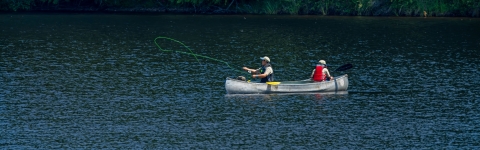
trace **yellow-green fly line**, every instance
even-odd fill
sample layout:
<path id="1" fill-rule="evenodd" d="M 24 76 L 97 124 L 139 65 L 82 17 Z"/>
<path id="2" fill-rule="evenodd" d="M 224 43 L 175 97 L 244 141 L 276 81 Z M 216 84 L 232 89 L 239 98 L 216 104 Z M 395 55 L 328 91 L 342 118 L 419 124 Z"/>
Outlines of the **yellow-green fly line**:
<path id="1" fill-rule="evenodd" d="M 193 52 L 190 48 L 183 43 L 177 40 L 171 38 L 159 36 L 154 39 L 154 42 L 159 49 L 164 52 L 174 52 L 178 53 L 183 54 L 194 56 L 197 61 L 197 62 L 201 63 L 200 62 L 198 59 L 198 57 L 204 58 L 220 62 L 225 64 L 230 68 L 235 71 L 242 73 L 246 73 L 243 71 L 241 71 L 230 66 L 227 62 L 217 59 L 206 56 L 201 55 L 194 53 Z M 177 43 L 181 45 L 186 48 L 189 52 L 182 51 L 176 50 L 170 50 L 162 49 L 160 45 L 157 43 L 157 39 L 163 39 L 172 41 Z"/>

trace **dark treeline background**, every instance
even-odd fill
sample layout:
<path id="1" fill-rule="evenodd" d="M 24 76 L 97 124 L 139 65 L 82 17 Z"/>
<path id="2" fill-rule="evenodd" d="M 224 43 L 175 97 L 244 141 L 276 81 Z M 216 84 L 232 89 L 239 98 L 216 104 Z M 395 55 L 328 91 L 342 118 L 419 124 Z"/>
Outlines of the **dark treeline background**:
<path id="1" fill-rule="evenodd" d="M 162 12 L 185 13 L 208 14 L 281 14 L 304 15 L 347 15 L 370 16 L 449 16 L 480 17 L 480 0 L 0 0 L 0 11 L 75 11 L 108 12 Z"/>

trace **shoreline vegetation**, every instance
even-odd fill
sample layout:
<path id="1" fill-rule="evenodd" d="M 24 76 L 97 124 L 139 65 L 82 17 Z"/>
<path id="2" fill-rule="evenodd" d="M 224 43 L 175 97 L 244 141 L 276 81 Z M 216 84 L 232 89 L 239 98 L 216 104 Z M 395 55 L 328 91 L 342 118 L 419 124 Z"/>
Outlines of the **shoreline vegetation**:
<path id="1" fill-rule="evenodd" d="M 137 13 L 169 13 L 192 14 L 248 14 L 271 15 L 314 15 L 337 16 L 399 16 L 422 17 L 480 17 L 480 0 L 0 0 L 0 12 L 114 12 Z"/>

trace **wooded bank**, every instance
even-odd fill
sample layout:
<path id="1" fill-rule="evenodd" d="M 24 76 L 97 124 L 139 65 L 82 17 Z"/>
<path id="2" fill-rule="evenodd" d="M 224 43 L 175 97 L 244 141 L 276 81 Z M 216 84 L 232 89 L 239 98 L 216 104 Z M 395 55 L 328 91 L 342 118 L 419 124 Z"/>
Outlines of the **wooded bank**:
<path id="1" fill-rule="evenodd" d="M 480 17 L 480 0 L 0 0 L 0 10 L 4 12 L 35 11 L 100 12 L 145 12 L 176 13 L 199 14 L 274 14 L 297 15 L 334 15 L 357 16 L 393 16 L 432 17 Z"/>

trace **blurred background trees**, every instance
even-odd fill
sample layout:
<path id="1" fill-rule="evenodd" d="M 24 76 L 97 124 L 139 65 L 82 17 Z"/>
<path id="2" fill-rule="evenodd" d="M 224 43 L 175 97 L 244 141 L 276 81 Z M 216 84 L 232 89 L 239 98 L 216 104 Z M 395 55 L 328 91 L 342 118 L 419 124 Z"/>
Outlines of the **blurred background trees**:
<path id="1" fill-rule="evenodd" d="M 480 0 L 0 0 L 0 11 L 34 11 L 38 10 L 57 11 L 109 11 L 114 10 L 140 12 L 159 12 L 196 13 L 205 13 L 209 14 L 216 13 L 243 14 L 280 14 L 303 15 L 338 15 L 361 16 L 453 16 L 480 17 Z"/>

